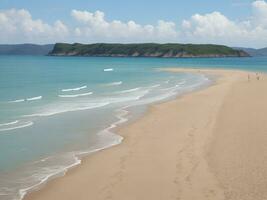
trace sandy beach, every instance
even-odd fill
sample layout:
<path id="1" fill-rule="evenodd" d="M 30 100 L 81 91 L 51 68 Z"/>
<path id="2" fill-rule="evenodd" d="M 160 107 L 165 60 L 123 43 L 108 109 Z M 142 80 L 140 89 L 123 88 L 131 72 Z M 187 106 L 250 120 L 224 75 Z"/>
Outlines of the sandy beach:
<path id="1" fill-rule="evenodd" d="M 116 132 L 125 138 L 121 144 L 105 150 L 100 151 L 89 156 L 82 160 L 82 164 L 71 170 L 64 176 L 51 181 L 39 191 L 33 192 L 26 196 L 25 200 L 109 200 L 220 200 L 260 200 L 267 199 L 267 104 L 267 79 L 263 74 L 258 81 L 255 73 L 230 70 L 188 69 L 167 69 L 173 72 L 185 71 L 193 73 L 206 73 L 217 77 L 216 83 L 207 88 L 187 94 L 167 102 L 151 106 L 145 115 L 127 126 L 120 127 Z M 247 80 L 250 73 L 250 81 Z"/>

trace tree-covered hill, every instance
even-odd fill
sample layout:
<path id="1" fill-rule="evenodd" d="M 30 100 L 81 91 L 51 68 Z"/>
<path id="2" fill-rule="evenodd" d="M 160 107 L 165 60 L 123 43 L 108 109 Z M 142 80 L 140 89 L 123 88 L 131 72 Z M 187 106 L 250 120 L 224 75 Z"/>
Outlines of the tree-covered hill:
<path id="1" fill-rule="evenodd" d="M 53 49 L 48 55 L 61 56 L 96 56 L 119 57 L 241 57 L 250 56 L 245 51 L 239 50 L 234 49 L 226 46 L 221 45 L 205 44 L 177 44 L 173 43 L 167 44 L 145 43 L 141 44 L 110 44 L 106 43 L 86 44 L 82 44 L 76 43 L 72 44 L 62 43 L 56 43 Z"/>

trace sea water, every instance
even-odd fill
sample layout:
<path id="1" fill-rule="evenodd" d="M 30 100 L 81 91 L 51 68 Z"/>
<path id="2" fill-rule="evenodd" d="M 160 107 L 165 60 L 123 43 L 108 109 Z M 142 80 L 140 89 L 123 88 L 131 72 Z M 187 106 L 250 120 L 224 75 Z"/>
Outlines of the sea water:
<path id="1" fill-rule="evenodd" d="M 211 80 L 204 75 L 185 73 L 171 73 L 159 71 L 158 68 L 171 67 L 208 67 L 213 68 L 217 67 L 264 71 L 267 69 L 267 58 L 237 58 L 195 59 L 139 58 L 110 58 L 76 57 L 21 56 L 0 56 L 0 200 L 21 199 L 29 191 L 39 187 L 50 178 L 64 174 L 67 169 L 80 163 L 81 156 L 120 143 L 124 139 L 113 132 L 114 128 L 120 124 L 139 116 L 149 104 L 166 100 L 185 93 L 211 84 Z"/>

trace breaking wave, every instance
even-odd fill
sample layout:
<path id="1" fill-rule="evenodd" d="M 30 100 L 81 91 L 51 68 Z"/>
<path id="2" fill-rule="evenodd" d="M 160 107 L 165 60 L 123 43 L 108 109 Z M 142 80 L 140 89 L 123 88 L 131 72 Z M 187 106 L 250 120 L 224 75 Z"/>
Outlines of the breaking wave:
<path id="1" fill-rule="evenodd" d="M 74 88 L 63 89 L 60 91 L 64 92 L 73 91 L 77 91 L 87 88 L 87 86 L 85 85 L 80 87 Z"/>
<path id="2" fill-rule="evenodd" d="M 112 68 L 107 68 L 103 70 L 105 71 L 103 72 L 107 72 L 114 71 L 114 69 Z"/>
<path id="3" fill-rule="evenodd" d="M 33 122 L 31 121 L 27 121 L 25 122 L 16 120 L 16 121 L 4 124 L 1 124 L 0 128 L 0 132 L 3 131 L 8 131 L 16 129 L 24 128 L 30 126 L 34 125 L 33 124 Z M 15 126 L 12 126 L 13 125 Z"/>
<path id="4" fill-rule="evenodd" d="M 119 82 L 114 82 L 106 84 L 108 86 L 115 86 L 123 84 L 122 83 L 122 81 L 117 81 Z"/>
<path id="5" fill-rule="evenodd" d="M 87 92 L 89 93 L 84 93 L 72 95 L 58 95 L 59 97 L 68 98 L 72 98 L 84 96 L 92 95 L 94 93 L 92 92 Z"/>

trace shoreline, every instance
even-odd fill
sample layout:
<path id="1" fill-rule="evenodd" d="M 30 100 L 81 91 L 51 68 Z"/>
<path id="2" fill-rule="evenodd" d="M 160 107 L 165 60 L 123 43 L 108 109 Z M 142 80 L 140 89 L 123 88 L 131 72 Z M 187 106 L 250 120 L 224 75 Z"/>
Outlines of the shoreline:
<path id="1" fill-rule="evenodd" d="M 22 199 L 30 193 L 38 191 L 43 188 L 53 180 L 62 177 L 71 170 L 79 165 L 83 159 L 93 154 L 106 149 L 114 146 L 120 144 L 123 139 L 119 134 L 118 136 L 116 129 L 118 129 L 122 126 L 126 126 L 134 121 L 138 119 L 146 113 L 148 107 L 175 99 L 177 96 L 181 96 L 186 94 L 192 92 L 191 90 L 195 91 L 200 89 L 206 87 L 211 84 L 211 81 L 207 81 L 208 79 L 204 78 L 204 83 L 190 86 L 182 91 L 174 94 L 169 95 L 168 97 L 160 98 L 162 100 L 157 100 L 153 102 L 142 104 L 138 104 L 131 106 L 122 107 L 116 110 L 117 114 L 115 115 L 116 119 L 100 131 L 98 133 L 104 137 L 113 137 L 109 135 L 113 135 L 118 139 L 113 142 L 109 142 L 107 145 L 92 149 L 87 150 L 87 149 L 79 151 L 67 152 L 67 153 L 71 154 L 71 158 L 74 162 L 70 165 L 60 167 L 60 169 L 55 172 L 51 173 L 40 179 L 33 185 L 27 186 L 20 189 L 16 198 L 18 199 Z M 150 87 L 158 87 L 159 84 L 157 84 Z M 135 107 L 144 107 L 142 108 L 137 108 L 137 115 L 136 112 Z"/>
<path id="2" fill-rule="evenodd" d="M 188 184 L 185 184 L 192 178 L 188 176 L 183 180 L 178 180 L 177 174 L 184 176 L 189 173 L 187 170 L 200 167 L 201 173 L 197 173 L 199 177 L 193 183 L 198 196 L 202 200 L 204 193 L 196 187 L 205 176 L 209 180 L 204 185 L 214 192 L 208 192 L 209 194 L 216 193 L 216 199 L 222 199 L 224 193 L 219 186 L 219 181 L 215 178 L 214 173 L 208 170 L 210 161 L 206 162 L 206 151 L 207 145 L 211 140 L 217 116 L 223 103 L 222 99 L 226 96 L 234 83 L 240 81 L 240 77 L 246 81 L 246 74 L 252 72 L 245 72 L 236 70 L 206 69 L 183 69 L 166 69 L 169 71 L 175 72 L 206 73 L 213 75 L 219 76 L 216 82 L 206 88 L 188 93 L 170 100 L 150 105 L 145 114 L 130 124 L 125 125 L 123 124 L 115 128 L 115 133 L 124 138 L 122 143 L 86 156 L 82 158 L 82 164 L 75 167 L 67 171 L 66 175 L 49 181 L 41 190 L 31 192 L 25 196 L 25 200 L 46 199 L 84 199 L 91 197 L 94 199 L 123 199 L 130 194 L 130 199 L 142 199 L 145 197 L 148 199 L 159 199 L 160 196 L 144 191 L 144 188 L 161 190 L 161 197 L 168 198 L 178 196 L 183 196 L 183 199 L 190 199 L 191 192 Z M 188 114 L 194 112 L 187 104 L 191 102 L 196 103 L 194 98 L 211 95 L 214 99 L 214 89 L 217 95 L 214 101 L 215 113 L 209 112 L 208 115 L 214 115 L 208 124 L 209 130 L 207 134 L 203 133 L 206 139 L 198 138 L 198 142 L 191 139 L 197 123 L 204 125 L 207 121 L 198 118 L 192 122 Z M 200 155 L 195 152 L 188 152 L 183 155 L 182 147 L 186 144 L 190 146 L 193 143 L 198 143 L 196 148 L 200 150 Z M 177 139 L 177 143 L 177 147 L 173 147 L 176 143 L 161 136 L 168 126 L 172 130 L 170 139 Z M 173 124 L 177 117 L 187 125 L 179 124 Z M 173 113 L 173 109 L 177 108 L 177 104 L 181 114 Z M 207 115 L 207 111 L 203 108 L 199 108 L 203 115 Z M 195 160 L 194 156 L 199 157 L 197 166 L 193 165 Z M 175 135 L 176 131 L 184 132 L 187 134 Z M 132 187 L 132 184 L 138 185 L 138 190 Z M 65 187 L 70 188 L 65 193 L 63 192 Z M 160 130 L 155 130 L 151 125 L 156 126 Z M 177 162 L 172 158 L 180 157 Z M 223 92 L 217 89 L 218 87 L 223 88 Z M 181 107 L 183 105 L 187 106 L 187 110 Z M 167 119 L 163 119 L 158 115 L 162 115 Z M 170 167 L 162 163 L 169 163 Z M 187 120 L 181 118 L 182 116 L 186 118 L 189 117 Z M 188 167 L 177 166 L 182 164 Z M 191 122 L 196 124 L 188 126 Z M 204 105 L 212 110 L 209 105 Z M 157 132 L 155 136 L 151 132 Z M 154 155 L 158 153 L 160 158 Z M 109 168 L 106 163 L 110 164 Z M 161 120 L 165 123 L 161 124 Z M 179 172 L 179 169 L 184 172 Z M 193 156 L 190 154 L 197 154 Z"/>
<path id="3" fill-rule="evenodd" d="M 150 107 L 171 101 L 172 101 L 183 96 L 206 88 L 216 83 L 215 78 L 209 75 L 205 74 L 207 78 L 208 82 L 203 84 L 192 87 L 192 89 L 187 89 L 178 94 L 178 93 L 154 102 L 150 103 L 144 104 L 141 113 L 137 114 L 137 116 L 133 116 L 132 109 L 133 107 L 137 107 L 139 105 L 130 106 L 126 106 L 118 109 L 117 111 L 121 113 L 116 115 L 117 121 L 115 121 L 99 132 L 101 134 L 110 134 L 118 136 L 118 140 L 105 146 L 91 150 L 85 151 L 81 151 L 75 154 L 75 159 L 77 161 L 69 166 L 64 167 L 64 169 L 50 175 L 45 178 L 41 182 L 27 188 L 20 189 L 19 194 L 20 192 L 20 199 L 22 200 L 33 193 L 35 193 L 46 187 L 51 181 L 55 181 L 59 178 L 63 177 L 72 170 L 82 164 L 83 160 L 92 155 L 93 154 L 100 152 L 121 144 L 125 137 L 121 135 L 123 134 L 119 134 L 119 130 L 140 119 L 145 116 L 150 109 Z M 159 68 L 158 71 L 166 71 Z M 168 69 L 167 71 L 171 72 Z"/>

